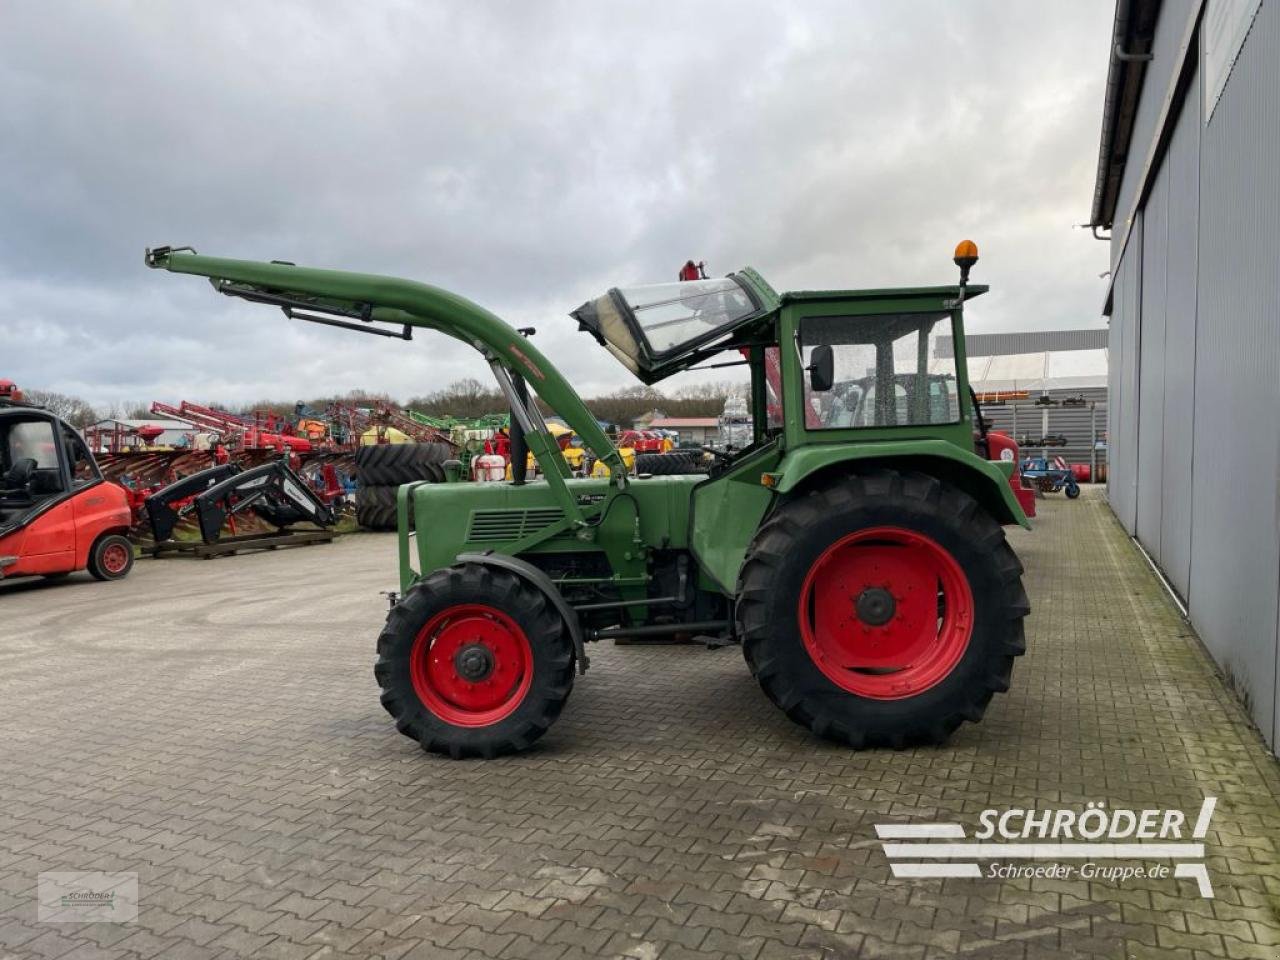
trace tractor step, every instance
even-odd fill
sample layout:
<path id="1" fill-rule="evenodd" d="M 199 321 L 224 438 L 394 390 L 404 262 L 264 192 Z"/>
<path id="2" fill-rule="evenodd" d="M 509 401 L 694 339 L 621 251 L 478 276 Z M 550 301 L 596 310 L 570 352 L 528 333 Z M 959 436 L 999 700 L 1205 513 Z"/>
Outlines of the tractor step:
<path id="1" fill-rule="evenodd" d="M 338 534 L 332 530 L 297 531 L 283 530 L 276 533 L 261 535 L 250 534 L 223 538 L 212 543 L 177 541 L 167 541 L 143 547 L 143 552 L 158 558 L 168 554 L 186 554 L 203 559 L 210 559 L 217 556 L 237 554 L 244 551 L 263 550 L 273 550 L 283 547 L 301 546 L 332 542 Z"/>

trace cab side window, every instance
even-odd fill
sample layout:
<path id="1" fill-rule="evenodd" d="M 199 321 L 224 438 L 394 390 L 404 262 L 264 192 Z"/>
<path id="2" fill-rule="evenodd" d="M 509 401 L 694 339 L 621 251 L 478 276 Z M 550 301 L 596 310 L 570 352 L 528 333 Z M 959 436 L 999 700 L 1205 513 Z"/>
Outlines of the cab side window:
<path id="1" fill-rule="evenodd" d="M 46 419 L 14 422 L 9 427 L 6 443 L 6 471 L 4 477 L 4 486 L 28 496 L 43 496 L 64 492 L 63 476 L 57 448 L 58 436 L 53 427 Z"/>
<path id="2" fill-rule="evenodd" d="M 72 432 L 65 432 L 64 439 L 71 471 L 73 489 L 78 489 L 103 478 L 95 461 L 80 436 Z"/>
<path id="3" fill-rule="evenodd" d="M 800 333 L 801 357 L 806 368 L 812 361 L 812 350 L 821 344 L 833 348 L 834 382 L 830 391 L 814 392 L 806 378 L 804 392 L 808 429 L 836 429 L 913 426 L 956 423 L 960 417 L 954 353 L 938 349 L 941 340 L 953 341 L 953 323 L 946 313 L 818 316 L 802 318 Z"/>

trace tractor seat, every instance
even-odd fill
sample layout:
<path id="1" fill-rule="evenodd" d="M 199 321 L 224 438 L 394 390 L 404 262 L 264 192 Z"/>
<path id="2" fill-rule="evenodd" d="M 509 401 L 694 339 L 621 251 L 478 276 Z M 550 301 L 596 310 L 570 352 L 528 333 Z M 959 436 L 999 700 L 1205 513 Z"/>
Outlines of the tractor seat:
<path id="1" fill-rule="evenodd" d="M 37 466 L 37 460 L 27 457 L 16 460 L 9 469 L 0 476 L 0 488 L 15 490 L 25 488 Z"/>

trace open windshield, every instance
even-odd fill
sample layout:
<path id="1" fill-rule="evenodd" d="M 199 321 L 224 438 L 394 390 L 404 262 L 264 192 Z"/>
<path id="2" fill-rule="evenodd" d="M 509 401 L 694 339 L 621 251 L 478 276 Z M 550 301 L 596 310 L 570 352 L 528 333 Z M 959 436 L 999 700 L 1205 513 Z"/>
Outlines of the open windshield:
<path id="1" fill-rule="evenodd" d="M 657 354 L 665 353 L 705 336 L 709 332 L 729 325 L 755 312 L 756 306 L 743 288 L 732 278 L 722 278 L 644 286 L 619 290 L 619 294 L 630 308 L 652 351 Z"/>
<path id="2" fill-rule="evenodd" d="M 743 284 L 733 277 L 611 289 L 608 293 L 585 304 L 571 314 L 583 328 L 592 333 L 632 371 L 638 373 L 651 371 L 663 360 L 710 341 L 760 312 L 759 305 Z"/>

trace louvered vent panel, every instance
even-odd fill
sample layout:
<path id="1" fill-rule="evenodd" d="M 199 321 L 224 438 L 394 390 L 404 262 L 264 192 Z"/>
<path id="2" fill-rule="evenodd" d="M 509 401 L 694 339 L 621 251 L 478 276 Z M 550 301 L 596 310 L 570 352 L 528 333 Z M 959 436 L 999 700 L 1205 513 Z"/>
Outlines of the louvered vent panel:
<path id="1" fill-rule="evenodd" d="M 519 540 L 563 519 L 563 512 L 557 508 L 532 508 L 509 510 L 477 510 L 472 512 L 468 537 L 468 542 L 506 542 Z"/>

